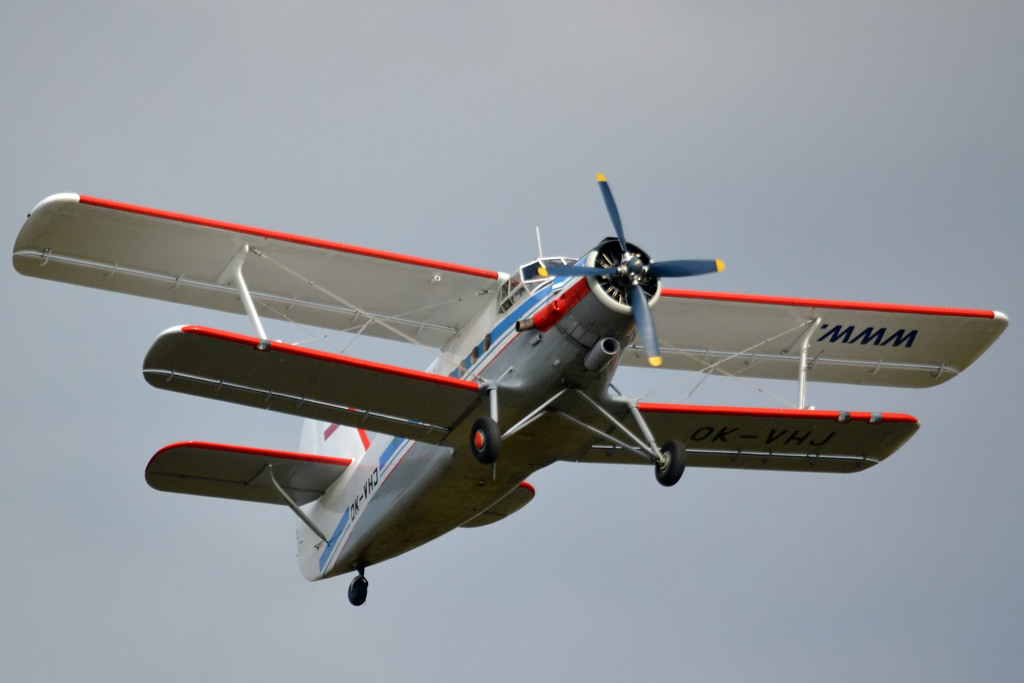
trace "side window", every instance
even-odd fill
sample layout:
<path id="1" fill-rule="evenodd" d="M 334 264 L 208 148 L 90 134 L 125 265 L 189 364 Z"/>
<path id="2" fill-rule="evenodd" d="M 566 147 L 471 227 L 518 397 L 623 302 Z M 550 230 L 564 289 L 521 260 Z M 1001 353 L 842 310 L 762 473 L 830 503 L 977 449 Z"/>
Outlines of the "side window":
<path id="1" fill-rule="evenodd" d="M 513 279 L 509 279 L 501 288 L 499 294 L 499 312 L 506 312 L 513 304 L 515 300 L 521 296 L 525 291 L 521 284 Z"/>

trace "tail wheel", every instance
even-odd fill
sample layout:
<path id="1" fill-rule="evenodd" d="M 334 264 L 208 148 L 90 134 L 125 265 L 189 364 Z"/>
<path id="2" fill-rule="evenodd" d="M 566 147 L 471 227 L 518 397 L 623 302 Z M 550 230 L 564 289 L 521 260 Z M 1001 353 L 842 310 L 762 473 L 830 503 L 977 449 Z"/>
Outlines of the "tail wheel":
<path id="1" fill-rule="evenodd" d="M 489 417 L 481 417 L 474 422 L 470 438 L 470 444 L 474 457 L 482 464 L 493 464 L 497 459 L 500 451 L 501 437 L 500 431 L 495 421 Z"/>
<path id="2" fill-rule="evenodd" d="M 656 478 L 659 484 L 668 487 L 675 485 L 680 479 L 686 467 L 686 451 L 684 446 L 679 440 L 673 440 L 666 443 L 662 449 L 662 453 L 665 457 L 664 461 L 656 466 Z"/>
<path id="3" fill-rule="evenodd" d="M 360 606 L 366 602 L 368 590 L 368 581 L 361 573 L 352 579 L 348 591 L 348 596 L 350 603 L 354 606 Z"/>

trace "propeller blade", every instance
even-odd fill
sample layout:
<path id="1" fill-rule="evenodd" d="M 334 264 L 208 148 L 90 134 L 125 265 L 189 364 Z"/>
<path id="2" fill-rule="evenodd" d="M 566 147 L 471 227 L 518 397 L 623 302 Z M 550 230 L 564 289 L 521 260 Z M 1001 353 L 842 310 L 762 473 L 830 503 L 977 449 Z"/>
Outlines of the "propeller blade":
<path id="1" fill-rule="evenodd" d="M 723 271 L 725 267 L 721 260 L 672 260 L 666 261 L 653 262 L 647 266 L 647 273 L 655 277 L 673 277 L 690 276 Z"/>
<path id="2" fill-rule="evenodd" d="M 658 344 L 656 331 L 647 298 L 641 286 L 636 284 L 631 287 L 630 301 L 634 317 L 650 364 L 656 367 L 660 365 L 662 361 Z"/>
<path id="3" fill-rule="evenodd" d="M 599 173 L 597 179 L 608 211 L 619 241 L 620 246 L 623 252 L 627 251 L 627 246 L 618 209 L 605 176 Z"/>
<path id="4" fill-rule="evenodd" d="M 539 270 L 540 277 L 577 276 L 589 276 L 594 277 L 610 275 L 616 273 L 618 269 L 616 267 L 602 268 L 573 265 L 565 265 L 553 264 L 547 267 L 540 267 Z"/>

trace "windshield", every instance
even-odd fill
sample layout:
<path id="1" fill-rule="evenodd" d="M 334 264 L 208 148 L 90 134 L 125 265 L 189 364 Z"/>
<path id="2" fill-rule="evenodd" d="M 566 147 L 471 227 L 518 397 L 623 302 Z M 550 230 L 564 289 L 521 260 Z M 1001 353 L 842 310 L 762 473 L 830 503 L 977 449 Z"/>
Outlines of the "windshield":
<path id="1" fill-rule="evenodd" d="M 526 294 L 531 293 L 552 279 L 551 277 L 544 278 L 539 273 L 541 266 L 574 264 L 576 260 L 563 257 L 545 257 L 521 266 L 516 273 L 503 284 L 499 296 L 499 310 L 503 312 L 509 309 L 517 299 Z"/>

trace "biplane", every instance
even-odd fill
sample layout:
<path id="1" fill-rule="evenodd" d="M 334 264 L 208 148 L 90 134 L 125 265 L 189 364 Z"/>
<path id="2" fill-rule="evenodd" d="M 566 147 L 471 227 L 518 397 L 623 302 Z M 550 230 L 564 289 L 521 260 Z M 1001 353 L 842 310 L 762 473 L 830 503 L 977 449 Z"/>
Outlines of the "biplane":
<path id="1" fill-rule="evenodd" d="M 615 232 L 580 258 L 541 257 L 509 274 L 238 225 L 74 194 L 51 195 L 32 209 L 16 240 L 12 262 L 21 274 L 247 315 L 251 335 L 186 324 L 159 334 L 143 360 L 143 376 L 152 387 L 305 417 L 298 451 L 285 452 L 244 445 L 186 441 L 159 449 L 144 471 L 148 484 L 157 490 L 283 505 L 297 515 L 298 563 L 306 579 L 317 580 L 353 572 L 348 598 L 356 606 L 367 600 L 366 569 L 458 528 L 493 524 L 527 505 L 536 493 L 526 477 L 555 462 L 632 464 L 650 467 L 660 485 L 673 486 L 687 467 L 850 473 L 870 468 L 898 450 L 918 429 L 918 420 L 906 414 L 812 409 L 805 405 L 806 381 L 927 388 L 950 380 L 976 360 L 1008 326 L 1005 314 L 989 311 L 716 293 L 663 287 L 665 279 L 720 272 L 718 260 L 656 260 L 628 240 L 606 178 L 597 179 Z M 789 379 L 796 383 L 798 399 L 793 409 L 644 403 L 617 392 L 612 378 L 622 364 L 752 378 Z M 399 341 L 430 349 L 435 358 L 426 370 L 418 371 L 268 338 L 264 318 Z"/>

